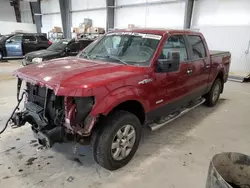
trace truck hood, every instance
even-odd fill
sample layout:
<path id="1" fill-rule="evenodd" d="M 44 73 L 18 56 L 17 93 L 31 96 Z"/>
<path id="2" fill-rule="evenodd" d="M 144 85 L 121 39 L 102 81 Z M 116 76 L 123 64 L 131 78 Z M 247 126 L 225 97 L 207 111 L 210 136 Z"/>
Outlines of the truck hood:
<path id="1" fill-rule="evenodd" d="M 46 59 L 51 57 L 55 57 L 59 55 L 60 55 L 61 52 L 52 51 L 46 50 L 40 50 L 38 51 L 34 51 L 26 54 L 25 57 L 26 59 L 31 60 L 34 58 L 42 58 L 46 60 Z"/>
<path id="2" fill-rule="evenodd" d="M 87 88 L 89 89 L 99 87 L 107 84 L 113 81 L 122 80 L 137 74 L 146 68 L 140 67 L 122 65 L 117 63 L 112 63 L 100 61 L 96 61 L 90 60 L 74 57 L 67 57 L 48 61 L 44 63 L 30 65 L 17 70 L 14 74 L 15 75 L 20 78 L 34 84 L 43 85 L 52 89 L 57 93 L 59 89 L 66 89 Z"/>

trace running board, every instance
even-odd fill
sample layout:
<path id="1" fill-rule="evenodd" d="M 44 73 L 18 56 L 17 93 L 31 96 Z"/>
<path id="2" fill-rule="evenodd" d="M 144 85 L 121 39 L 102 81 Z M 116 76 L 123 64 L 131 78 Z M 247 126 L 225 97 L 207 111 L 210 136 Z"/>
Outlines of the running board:
<path id="1" fill-rule="evenodd" d="M 153 131 L 154 131 L 166 125 L 176 119 L 180 117 L 190 111 L 199 106 L 205 102 L 205 99 L 203 98 L 202 97 L 199 101 L 192 106 L 188 108 L 184 108 L 183 110 L 178 113 L 171 114 L 166 118 L 164 118 L 168 120 L 162 123 L 156 124 L 158 123 L 153 123 L 148 125 L 152 132 Z"/>

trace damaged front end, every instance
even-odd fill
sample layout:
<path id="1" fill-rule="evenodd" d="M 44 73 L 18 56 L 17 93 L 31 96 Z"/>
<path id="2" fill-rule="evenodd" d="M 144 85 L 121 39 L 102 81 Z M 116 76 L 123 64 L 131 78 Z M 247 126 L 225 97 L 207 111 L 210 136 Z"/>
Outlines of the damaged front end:
<path id="1" fill-rule="evenodd" d="M 54 143 L 59 142 L 64 142 L 70 138 L 74 138 L 75 142 L 83 137 L 90 136 L 93 127 L 96 121 L 96 117 L 92 117 L 90 114 L 94 104 L 94 97 L 77 97 L 61 96 L 57 96 L 52 89 L 36 84 L 32 84 L 27 82 L 24 90 L 22 95 L 26 95 L 24 103 L 24 110 L 17 112 L 14 111 L 10 119 L 12 122 L 13 126 L 19 127 L 23 125 L 27 122 L 31 124 L 31 127 L 40 144 L 48 148 L 52 147 Z M 21 90 L 22 80 L 18 78 L 17 90 L 18 102 L 18 107 L 21 101 L 20 101 L 19 97 Z"/>

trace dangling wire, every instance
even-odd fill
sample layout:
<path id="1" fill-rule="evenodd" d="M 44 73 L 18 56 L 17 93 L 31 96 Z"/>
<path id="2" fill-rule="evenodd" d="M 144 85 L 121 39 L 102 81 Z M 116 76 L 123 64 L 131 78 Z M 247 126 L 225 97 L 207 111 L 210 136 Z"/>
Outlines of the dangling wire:
<path id="1" fill-rule="evenodd" d="M 5 131 L 8 126 L 8 125 L 11 120 L 13 116 L 17 109 L 18 110 L 19 110 L 19 106 L 21 102 L 22 101 L 24 96 L 24 95 L 27 93 L 23 92 L 20 98 L 17 99 L 18 102 L 10 117 L 7 121 L 4 128 L 0 131 L 0 135 L 1 134 Z"/>

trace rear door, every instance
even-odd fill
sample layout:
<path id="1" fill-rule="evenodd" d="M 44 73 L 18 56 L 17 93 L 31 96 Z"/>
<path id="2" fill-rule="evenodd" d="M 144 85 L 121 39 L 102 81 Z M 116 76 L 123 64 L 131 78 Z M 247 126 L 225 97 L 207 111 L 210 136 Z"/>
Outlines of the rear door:
<path id="1" fill-rule="evenodd" d="M 36 37 L 32 35 L 24 35 L 22 39 L 23 49 L 23 53 L 24 55 L 30 52 L 38 50 L 37 49 L 37 45 L 38 43 Z"/>
<path id="2" fill-rule="evenodd" d="M 15 35 L 11 37 L 7 40 L 6 40 L 5 44 L 8 58 L 9 57 L 17 56 L 23 56 L 22 47 L 22 35 L 20 34 L 16 34 L 18 35 Z"/>
<path id="3" fill-rule="evenodd" d="M 41 49 L 46 49 L 51 45 L 51 41 L 50 43 L 49 41 L 46 37 L 45 35 L 37 35 L 36 37 L 38 41 L 39 47 Z"/>
<path id="4" fill-rule="evenodd" d="M 190 77 L 189 82 L 190 95 L 191 99 L 195 99 L 200 96 L 204 94 L 206 91 L 208 78 L 209 76 L 210 64 L 210 60 L 208 57 L 204 43 L 204 42 L 201 36 L 197 35 L 188 35 L 186 36 L 189 46 L 189 55 L 190 57 L 189 64 L 187 72 L 189 76 Z"/>

